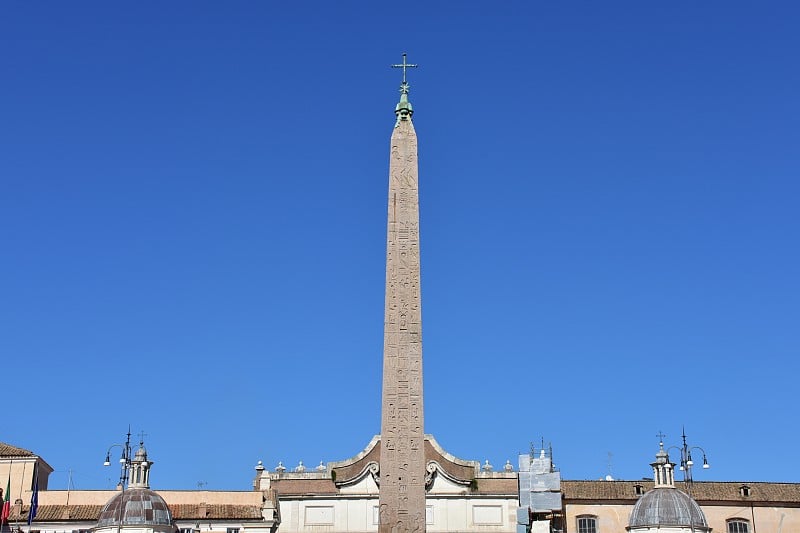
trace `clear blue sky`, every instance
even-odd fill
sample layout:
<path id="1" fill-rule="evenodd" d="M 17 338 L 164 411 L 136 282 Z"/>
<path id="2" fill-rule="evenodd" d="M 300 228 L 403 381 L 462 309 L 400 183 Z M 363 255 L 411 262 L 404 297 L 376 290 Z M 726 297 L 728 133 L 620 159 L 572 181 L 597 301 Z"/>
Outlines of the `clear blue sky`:
<path id="1" fill-rule="evenodd" d="M 705 448 L 713 468 L 696 479 L 800 481 L 796 459 L 800 322 L 800 187 L 799 8 L 796 2 L 596 2 L 2 2 L 0 6 L 0 346 L 3 419 L 0 440 L 35 451 L 56 468 L 50 487 L 65 489 L 70 468 L 77 488 L 108 488 L 118 474 L 101 466 L 107 447 L 121 440 L 128 426 L 147 433 L 155 488 L 248 489 L 258 459 L 268 467 L 344 459 L 358 453 L 379 430 L 388 145 L 401 73 L 387 67 L 405 51 L 421 68 L 409 73 L 420 149 L 426 430 L 454 455 L 501 465 L 543 438 L 553 444 L 556 463 L 568 479 L 595 479 L 610 473 L 627 480 L 648 476 L 660 429 L 674 445 L 684 424 L 691 443 Z"/>

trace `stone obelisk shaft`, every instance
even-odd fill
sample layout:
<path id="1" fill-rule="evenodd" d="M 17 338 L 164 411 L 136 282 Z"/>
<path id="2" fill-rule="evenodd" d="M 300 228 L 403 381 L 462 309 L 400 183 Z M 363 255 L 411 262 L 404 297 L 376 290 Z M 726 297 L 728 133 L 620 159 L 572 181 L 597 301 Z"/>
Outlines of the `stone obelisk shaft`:
<path id="1" fill-rule="evenodd" d="M 410 104 L 404 107 L 405 95 L 398 107 L 398 120 L 391 138 L 388 211 L 387 251 L 381 435 L 379 533 L 425 532 L 425 474 L 423 408 L 419 230 L 417 139 L 411 119 Z"/>

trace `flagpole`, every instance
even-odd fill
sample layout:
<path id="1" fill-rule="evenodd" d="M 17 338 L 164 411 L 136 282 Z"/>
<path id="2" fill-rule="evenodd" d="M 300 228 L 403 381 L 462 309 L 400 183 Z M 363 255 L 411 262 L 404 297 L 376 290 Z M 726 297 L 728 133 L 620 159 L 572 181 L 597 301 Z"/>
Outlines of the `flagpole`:
<path id="1" fill-rule="evenodd" d="M 22 474 L 20 478 L 20 488 L 19 499 L 22 500 L 22 498 L 24 489 L 25 469 L 26 471 L 27 462 L 23 462 L 23 465 Z M 21 519 L 21 514 L 22 508 L 20 505 L 20 521 Z M 22 531 L 22 527 L 17 528 L 21 531 Z"/>
<path id="2" fill-rule="evenodd" d="M 38 463 L 34 463 L 33 476 L 33 484 L 31 497 L 28 518 L 27 522 L 29 527 L 29 533 L 31 528 L 32 522 L 36 515 L 38 510 L 38 467 L 37 469 Z"/>

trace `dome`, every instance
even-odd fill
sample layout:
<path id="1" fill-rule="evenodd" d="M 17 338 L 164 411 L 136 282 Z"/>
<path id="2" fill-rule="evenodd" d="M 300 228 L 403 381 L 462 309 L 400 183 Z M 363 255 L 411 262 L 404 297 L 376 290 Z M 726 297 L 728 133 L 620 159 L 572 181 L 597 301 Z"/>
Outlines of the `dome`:
<path id="1" fill-rule="evenodd" d="M 164 499 L 154 491 L 144 488 L 134 488 L 125 490 L 116 495 L 105 505 L 100 514 L 96 528 L 121 525 L 152 525 L 171 526 L 173 522 L 171 513 Z"/>
<path id="2" fill-rule="evenodd" d="M 632 512 L 629 523 L 629 528 L 653 526 L 667 526 L 688 527 L 709 529 L 704 514 L 697 503 L 685 493 L 674 488 L 657 488 L 648 492 L 637 501 Z"/>

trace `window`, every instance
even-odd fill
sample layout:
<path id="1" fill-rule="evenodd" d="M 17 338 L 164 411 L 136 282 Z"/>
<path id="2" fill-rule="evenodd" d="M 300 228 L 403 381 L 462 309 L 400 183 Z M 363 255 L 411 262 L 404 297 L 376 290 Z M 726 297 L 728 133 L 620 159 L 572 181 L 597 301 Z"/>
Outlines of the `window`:
<path id="1" fill-rule="evenodd" d="M 597 521 L 596 517 L 592 516 L 582 516 L 577 518 L 577 529 L 578 533 L 597 533 Z"/>
<path id="2" fill-rule="evenodd" d="M 180 528 L 179 531 L 179 533 L 193 533 L 195 529 L 191 528 Z M 198 529 L 199 531 L 199 528 Z"/>
<path id="3" fill-rule="evenodd" d="M 741 519 L 735 519 L 727 521 L 727 533 L 750 533 L 749 525 L 748 521 Z"/>
<path id="4" fill-rule="evenodd" d="M 740 495 L 744 497 L 746 497 L 750 496 L 751 492 L 750 486 L 742 485 L 739 490 L 740 490 Z"/>
<path id="5" fill-rule="evenodd" d="M 241 528 L 232 528 L 228 527 L 230 528 L 226 528 L 226 533 L 239 533 L 240 529 Z"/>
<path id="6" fill-rule="evenodd" d="M 638 496 L 643 495 L 645 491 L 643 485 L 637 484 L 635 485 L 634 486 L 635 494 Z"/>

